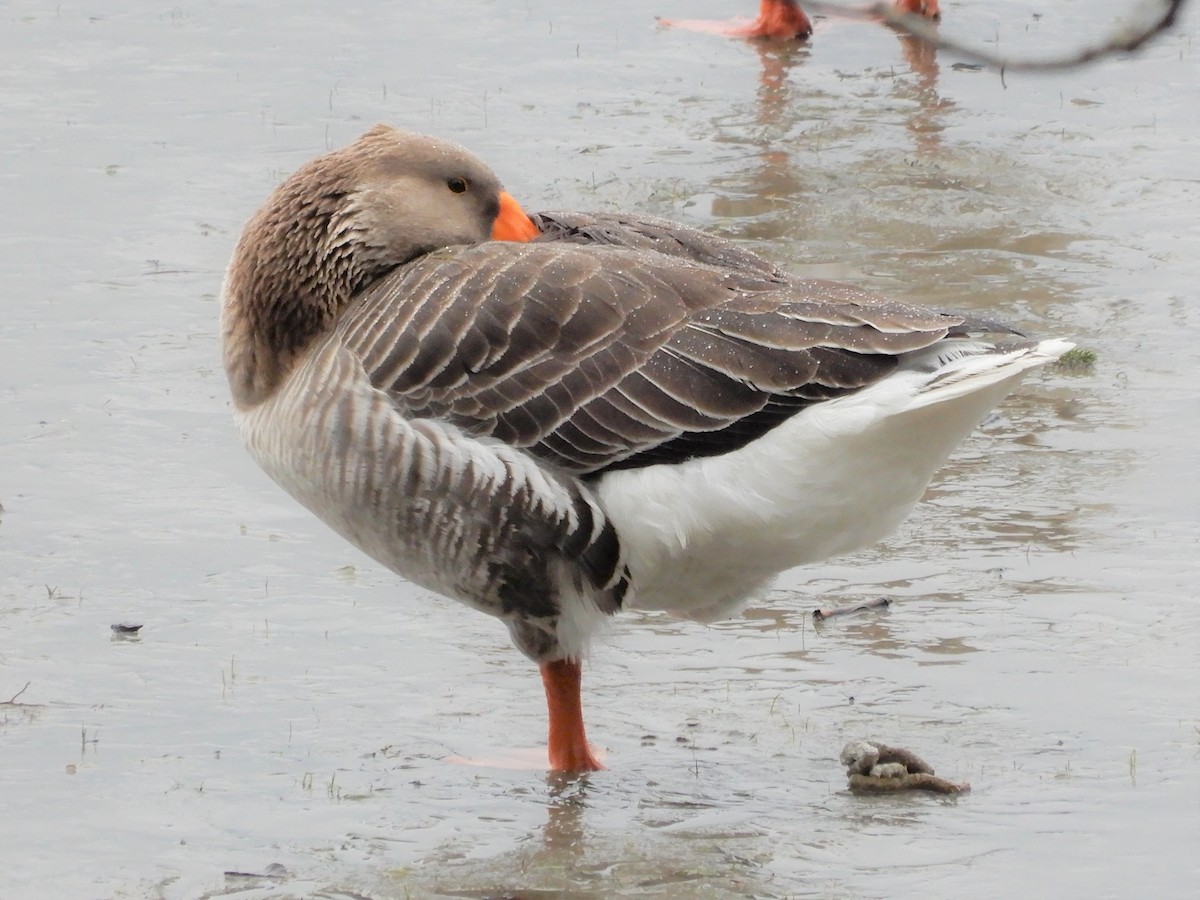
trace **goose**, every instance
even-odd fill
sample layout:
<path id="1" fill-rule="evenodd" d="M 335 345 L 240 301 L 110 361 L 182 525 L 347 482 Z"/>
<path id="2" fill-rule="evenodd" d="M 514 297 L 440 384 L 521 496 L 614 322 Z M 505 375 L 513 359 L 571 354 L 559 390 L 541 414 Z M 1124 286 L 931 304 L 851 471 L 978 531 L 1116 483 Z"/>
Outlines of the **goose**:
<path id="1" fill-rule="evenodd" d="M 553 771 L 584 772 L 603 768 L 584 733 L 580 668 L 591 635 L 621 608 L 660 610 L 702 622 L 728 616 L 765 592 L 779 573 L 869 545 L 890 533 L 913 508 L 943 461 L 1028 370 L 1054 360 L 1073 345 L 1063 340 L 1027 340 L 970 317 L 896 302 L 846 284 L 797 278 L 731 241 L 648 215 L 560 212 L 527 215 L 482 160 L 453 142 L 377 125 L 349 145 L 309 161 L 279 185 L 243 228 L 222 284 L 220 338 L 236 421 L 250 454 L 272 479 L 340 535 L 404 579 L 502 620 L 517 648 L 539 666 L 548 702 L 548 762 Z"/>
<path id="2" fill-rule="evenodd" d="M 751 39 L 782 40 L 806 39 L 812 35 L 813 29 L 810 19 L 796 0 L 760 0 L 759 14 L 755 20 L 736 19 L 728 21 L 659 19 L 659 24 L 663 26 Z M 939 0 L 894 0 L 889 4 L 899 13 L 913 14 L 936 20 L 940 19 Z"/>

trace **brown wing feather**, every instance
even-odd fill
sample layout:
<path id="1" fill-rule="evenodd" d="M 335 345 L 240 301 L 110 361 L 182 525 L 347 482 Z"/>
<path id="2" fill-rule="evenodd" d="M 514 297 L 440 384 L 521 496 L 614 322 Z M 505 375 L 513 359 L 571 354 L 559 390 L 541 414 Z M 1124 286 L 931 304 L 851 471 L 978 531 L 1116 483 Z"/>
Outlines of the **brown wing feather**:
<path id="1" fill-rule="evenodd" d="M 359 355 L 371 378 L 411 417 L 445 419 L 474 435 L 495 437 L 581 475 L 727 452 L 749 442 L 805 406 L 874 383 L 895 369 L 898 354 L 926 347 L 961 329 L 964 318 L 896 303 L 839 283 L 790 279 L 758 257 L 722 239 L 659 220 L 630 217 L 555 214 L 535 217 L 546 233 L 531 244 L 491 243 L 439 251 L 400 268 L 368 288 L 341 319 L 340 339 Z"/>
<path id="2" fill-rule="evenodd" d="M 736 271 L 780 278 L 786 277 L 776 266 L 754 253 L 726 239 L 661 218 L 623 213 L 599 213 L 555 211 L 535 214 L 531 217 L 542 233 L 537 241 L 591 245 L 604 245 L 643 250 Z"/>

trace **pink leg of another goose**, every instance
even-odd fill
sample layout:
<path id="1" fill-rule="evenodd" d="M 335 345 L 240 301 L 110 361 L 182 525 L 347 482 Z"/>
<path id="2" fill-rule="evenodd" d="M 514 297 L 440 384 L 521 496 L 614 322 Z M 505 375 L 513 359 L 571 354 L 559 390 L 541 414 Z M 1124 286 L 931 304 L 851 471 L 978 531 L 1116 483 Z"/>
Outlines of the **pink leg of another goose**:
<path id="1" fill-rule="evenodd" d="M 658 19 L 662 26 L 742 38 L 778 40 L 804 39 L 812 35 L 811 21 L 795 0 L 760 0 L 759 16 L 754 21 L 738 20 L 723 21 Z M 897 12 L 914 14 L 933 19 L 940 19 L 939 0 L 892 0 Z"/>
<path id="2" fill-rule="evenodd" d="M 808 38 L 812 33 L 811 22 L 795 0 L 761 0 L 758 18 L 751 22 L 744 20 L 721 21 L 699 20 L 681 20 L 659 19 L 663 26 L 724 35 L 733 37 L 786 40 Z"/>
<path id="3" fill-rule="evenodd" d="M 919 15 L 933 19 L 940 19 L 939 0 L 894 0 L 894 5 L 898 12 L 909 13 Z"/>

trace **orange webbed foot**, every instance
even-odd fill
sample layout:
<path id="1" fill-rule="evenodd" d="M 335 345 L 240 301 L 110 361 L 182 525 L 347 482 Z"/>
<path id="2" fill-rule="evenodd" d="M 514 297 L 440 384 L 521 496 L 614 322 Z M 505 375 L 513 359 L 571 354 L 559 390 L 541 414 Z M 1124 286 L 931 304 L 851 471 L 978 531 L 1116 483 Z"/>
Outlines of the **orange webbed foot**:
<path id="1" fill-rule="evenodd" d="M 569 773 L 579 773 L 599 771 L 605 770 L 605 766 L 597 759 L 590 746 L 586 745 L 570 752 L 554 751 L 549 752 L 549 764 L 551 771 Z"/>
<path id="2" fill-rule="evenodd" d="M 761 0 L 758 18 L 749 23 L 744 20 L 723 21 L 658 19 L 662 26 L 749 39 L 786 40 L 804 39 L 811 36 L 813 30 L 810 20 L 795 0 Z"/>
<path id="3" fill-rule="evenodd" d="M 897 12 L 913 14 L 936 20 L 940 18 L 939 0 L 895 0 L 894 5 Z"/>

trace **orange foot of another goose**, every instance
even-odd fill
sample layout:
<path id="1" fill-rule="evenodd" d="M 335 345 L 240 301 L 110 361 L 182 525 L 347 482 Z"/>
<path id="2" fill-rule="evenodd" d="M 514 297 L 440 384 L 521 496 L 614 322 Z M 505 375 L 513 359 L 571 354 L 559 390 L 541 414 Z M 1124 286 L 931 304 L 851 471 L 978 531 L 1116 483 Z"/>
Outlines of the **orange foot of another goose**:
<path id="1" fill-rule="evenodd" d="M 672 27 L 736 37 L 764 39 L 780 39 L 787 40 L 808 38 L 812 33 L 811 22 L 795 0 L 761 0 L 759 17 L 749 24 L 744 20 L 728 22 L 701 20 L 679 20 L 659 19 L 660 24 L 666 27 Z"/>
<path id="2" fill-rule="evenodd" d="M 557 771 L 572 772 L 585 772 L 601 770 L 605 768 L 593 755 L 585 734 L 581 702 L 581 664 L 571 660 L 558 660 L 540 665 L 547 701 L 549 716 L 549 734 L 548 751 L 550 768 Z"/>
<path id="3" fill-rule="evenodd" d="M 940 19 L 939 0 L 895 0 L 894 4 L 897 11 L 903 13 L 910 13 L 933 19 Z"/>

